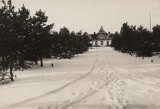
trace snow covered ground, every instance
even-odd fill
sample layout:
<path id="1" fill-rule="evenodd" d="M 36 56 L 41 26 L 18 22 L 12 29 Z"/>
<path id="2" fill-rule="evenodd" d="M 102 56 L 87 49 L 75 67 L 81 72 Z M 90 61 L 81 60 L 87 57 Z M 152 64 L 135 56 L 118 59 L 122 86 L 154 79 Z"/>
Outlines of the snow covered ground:
<path id="1" fill-rule="evenodd" d="M 160 109 L 160 59 L 157 55 L 151 58 L 144 58 L 144 60 L 140 57 L 131 56 L 127 54 L 123 54 L 116 51 L 109 47 L 103 47 L 101 48 L 96 48 L 90 49 L 87 53 L 79 55 L 72 59 L 67 59 L 57 60 L 53 59 L 45 60 L 45 65 L 42 69 L 38 66 L 34 66 L 33 68 L 23 71 L 19 71 L 15 72 L 18 77 L 16 78 L 15 82 L 0 86 L 0 109 Z M 54 67 L 50 67 L 53 62 Z M 151 59 L 154 59 L 152 64 Z"/>

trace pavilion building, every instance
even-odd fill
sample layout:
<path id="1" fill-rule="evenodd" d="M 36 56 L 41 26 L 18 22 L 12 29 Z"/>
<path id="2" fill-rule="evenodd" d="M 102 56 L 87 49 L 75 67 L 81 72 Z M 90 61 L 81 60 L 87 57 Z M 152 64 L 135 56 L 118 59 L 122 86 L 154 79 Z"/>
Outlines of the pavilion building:
<path id="1" fill-rule="evenodd" d="M 110 37 L 111 35 L 106 33 L 102 26 L 101 27 L 98 33 L 96 34 L 97 33 L 91 34 L 90 33 L 91 39 L 90 44 L 91 42 L 92 46 L 99 47 L 103 47 L 112 45 L 111 44 L 111 42 L 112 38 Z"/>

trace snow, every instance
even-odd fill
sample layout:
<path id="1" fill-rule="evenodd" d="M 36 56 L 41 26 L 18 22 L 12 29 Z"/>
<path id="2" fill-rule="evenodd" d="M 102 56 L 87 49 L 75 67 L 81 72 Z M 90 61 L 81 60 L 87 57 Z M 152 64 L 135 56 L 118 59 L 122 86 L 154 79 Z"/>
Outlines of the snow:
<path id="1" fill-rule="evenodd" d="M 43 68 L 36 66 L 30 69 L 22 71 L 18 71 L 14 72 L 17 76 L 15 82 L 3 85 L 0 85 L 0 109 L 160 109 L 160 59 L 157 54 L 157 56 L 142 59 L 141 57 L 131 56 L 127 54 L 123 54 L 116 51 L 109 47 L 101 47 L 97 48 L 92 48 L 87 52 L 83 54 L 78 55 L 72 59 L 51 59 L 45 60 Z M 50 66 L 53 62 L 54 67 Z M 153 62 L 150 61 L 153 59 Z"/>

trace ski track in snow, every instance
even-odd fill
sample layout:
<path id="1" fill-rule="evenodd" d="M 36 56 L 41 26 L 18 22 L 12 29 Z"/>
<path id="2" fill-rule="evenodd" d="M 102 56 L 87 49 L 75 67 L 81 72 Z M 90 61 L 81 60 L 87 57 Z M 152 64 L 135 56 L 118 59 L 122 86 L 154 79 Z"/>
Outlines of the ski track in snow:
<path id="1" fill-rule="evenodd" d="M 75 80 L 68 83 L 59 88 L 52 91 L 46 93 L 37 97 L 31 98 L 27 100 L 14 104 L 11 105 L 4 108 L 9 108 L 9 107 L 13 108 L 19 105 L 22 105 L 29 102 L 32 102 L 46 96 L 49 96 L 50 94 L 57 93 L 65 88 L 67 88 L 69 86 L 74 84 L 80 80 L 84 78 L 91 73 L 92 73 L 93 70 L 96 64 L 97 58 L 96 56 L 95 63 L 94 61 L 93 66 L 89 72 L 82 76 L 76 79 Z M 37 107 L 40 108 L 41 109 L 41 107 Z"/>
<path id="2" fill-rule="evenodd" d="M 54 106 L 53 107 L 55 109 L 66 109 L 66 108 L 79 103 L 83 102 L 87 99 L 91 97 L 97 93 L 102 89 L 107 87 L 108 88 L 107 93 L 108 93 L 108 97 L 115 102 L 116 102 L 116 105 L 111 106 L 110 104 L 109 108 L 112 109 L 116 108 L 120 109 L 123 107 L 124 103 L 125 100 L 122 100 L 122 98 L 118 98 L 118 96 L 122 96 L 123 92 L 121 91 L 123 91 L 120 85 L 119 84 L 118 72 L 116 72 L 115 68 L 110 62 L 107 58 L 105 60 L 100 58 L 100 56 L 97 56 L 97 57 L 93 65 L 93 66 L 89 72 L 73 81 L 68 83 L 61 87 L 57 89 L 46 93 L 37 97 L 32 98 L 15 104 L 8 106 L 16 109 L 16 107 L 20 107 L 26 104 L 29 104 L 42 98 L 48 96 L 52 94 L 56 94 L 60 92 L 62 90 L 64 90 L 70 86 L 73 86 L 81 80 L 88 78 L 90 78 L 90 74 L 91 75 L 95 73 L 97 73 L 102 76 L 101 77 L 100 79 L 90 82 L 90 84 L 91 84 L 87 90 L 85 90 L 79 94 L 83 94 L 81 95 L 76 95 L 78 96 L 71 100 L 68 98 L 70 100 L 66 101 L 65 101 L 58 105 Z M 36 108 L 39 109 L 51 109 L 52 107 L 53 106 L 49 106 L 43 107 L 44 106 L 40 106 Z"/>
<path id="3" fill-rule="evenodd" d="M 106 60 L 100 60 L 100 62 L 96 61 L 96 64 L 92 71 L 93 74 L 94 70 L 96 70 L 98 74 L 103 75 L 103 79 L 102 77 L 101 80 L 95 81 L 90 83 L 92 84 L 87 92 L 82 92 L 83 96 L 77 97 L 75 98 L 77 99 L 71 100 L 70 100 L 66 103 L 65 103 L 66 101 L 60 105 L 53 108 L 56 109 L 68 109 L 66 108 L 76 104 L 83 102 L 85 102 L 86 99 L 91 97 L 95 94 L 99 92 L 98 91 L 105 87 L 111 87 L 108 90 L 108 92 L 111 100 L 112 99 L 115 103 L 116 101 L 118 105 L 109 106 L 110 109 L 114 109 L 114 108 L 118 109 L 122 109 L 125 104 L 125 100 L 121 99 L 123 98 L 118 98 L 118 96 L 122 96 L 123 94 L 123 90 L 120 86 L 118 82 L 118 72 L 116 72 L 115 68 L 111 64 L 107 58 L 107 62 Z M 101 72 L 103 68 L 104 70 L 105 68 L 105 72 Z M 110 65 L 108 67 L 104 66 L 106 65 Z M 46 108 L 48 107 L 44 108 L 44 109 L 48 109 Z M 36 108 L 38 109 L 41 107 Z M 88 75 L 86 76 L 91 76 L 89 75 Z"/>

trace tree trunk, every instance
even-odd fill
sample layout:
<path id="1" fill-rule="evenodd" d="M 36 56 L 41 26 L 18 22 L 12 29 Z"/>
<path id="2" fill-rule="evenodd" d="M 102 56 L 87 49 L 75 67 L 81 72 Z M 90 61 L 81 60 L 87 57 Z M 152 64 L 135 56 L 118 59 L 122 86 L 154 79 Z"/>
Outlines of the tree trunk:
<path id="1" fill-rule="evenodd" d="M 22 59 L 20 62 L 20 66 L 21 68 L 25 68 L 25 61 Z"/>
<path id="2" fill-rule="evenodd" d="M 42 56 L 40 57 L 41 67 L 43 67 L 43 57 Z"/>
<path id="3" fill-rule="evenodd" d="M 13 69 L 13 62 L 11 58 L 10 65 L 10 75 L 11 81 L 14 81 L 13 72 L 12 73 Z"/>
<path id="4" fill-rule="evenodd" d="M 38 61 L 36 59 L 35 61 L 35 65 L 38 65 Z"/>

